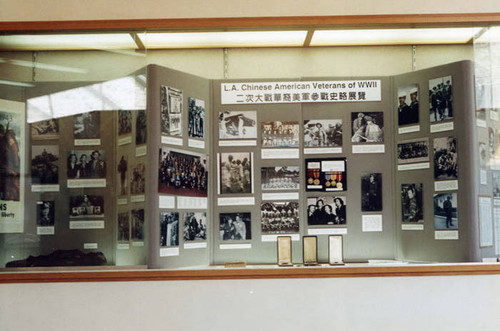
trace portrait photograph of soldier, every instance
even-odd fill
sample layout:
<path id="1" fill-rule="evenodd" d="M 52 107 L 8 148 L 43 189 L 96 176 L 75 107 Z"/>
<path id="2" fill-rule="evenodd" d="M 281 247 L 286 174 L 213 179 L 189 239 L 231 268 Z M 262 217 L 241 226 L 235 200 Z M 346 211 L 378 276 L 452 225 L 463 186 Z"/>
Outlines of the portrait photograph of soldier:
<path id="1" fill-rule="evenodd" d="M 419 104 L 418 85 L 416 84 L 406 86 L 398 87 L 398 126 L 410 125 L 419 124 Z"/>
<path id="2" fill-rule="evenodd" d="M 128 211 L 123 213 L 118 213 L 118 225 L 117 240 L 120 241 L 129 241 L 130 239 L 130 219 Z"/>
<path id="3" fill-rule="evenodd" d="M 252 153 L 248 152 L 237 152 L 233 153 L 220 153 L 219 172 L 220 194 L 229 194 L 252 193 L 253 189 L 252 178 L 253 178 L 252 171 Z"/>
<path id="4" fill-rule="evenodd" d="M 453 107 L 452 84 L 452 77 L 450 76 L 443 77 L 429 80 L 429 95 L 430 117 L 430 122 L 438 122 L 453 119 Z"/>
<path id="5" fill-rule="evenodd" d="M 161 212 L 160 215 L 160 246 L 165 247 L 179 246 L 179 212 Z"/>
<path id="6" fill-rule="evenodd" d="M 84 113 L 74 116 L 74 139 L 93 139 L 100 138 L 100 112 L 95 111 L 93 112 Z"/>
<path id="7" fill-rule="evenodd" d="M 261 186 L 262 190 L 298 190 L 300 185 L 300 167 L 296 166 L 281 166 L 277 167 L 261 167 Z"/>
<path id="8" fill-rule="evenodd" d="M 139 110 L 137 113 L 136 122 L 136 126 L 135 141 L 136 145 L 141 145 L 146 143 L 147 141 L 147 118 L 146 111 L 144 110 Z"/>
<path id="9" fill-rule="evenodd" d="M 136 166 L 131 169 L 131 177 L 130 179 L 131 183 L 130 188 L 131 194 L 135 195 L 139 194 L 143 194 L 145 193 L 146 173 L 145 168 L 145 163 L 138 163 Z"/>
<path id="10" fill-rule="evenodd" d="M 103 150 L 74 150 L 67 152 L 67 173 L 68 179 L 85 179 L 106 178 L 106 152 Z"/>
<path id="11" fill-rule="evenodd" d="M 162 85 L 161 88 L 161 92 L 160 96 L 161 100 L 160 107 L 161 105 L 161 133 L 165 135 L 176 136 L 182 136 L 182 119 L 183 95 L 182 91 L 174 88 Z"/>
<path id="12" fill-rule="evenodd" d="M 427 138 L 423 139 L 416 139 L 416 140 L 399 143 L 397 146 L 398 158 L 398 164 L 402 164 L 424 162 L 429 161 L 429 142 Z"/>
<path id="13" fill-rule="evenodd" d="M 500 172 L 496 171 L 494 171 L 493 173 L 492 171 L 493 179 L 493 184 L 492 182 L 493 189 L 492 187 L 493 193 L 493 198 L 498 199 L 500 199 Z"/>
<path id="14" fill-rule="evenodd" d="M 53 201 L 37 201 L 37 226 L 54 226 L 55 222 L 55 202 Z"/>
<path id="15" fill-rule="evenodd" d="M 257 129 L 256 125 L 257 113 L 256 111 L 224 111 L 219 113 L 219 139 L 257 139 Z"/>
<path id="16" fill-rule="evenodd" d="M 383 112 L 351 112 L 352 130 L 352 134 L 351 141 L 354 143 L 380 143 L 384 141 L 384 136 L 383 129 L 384 127 Z"/>
<path id="17" fill-rule="evenodd" d="M 182 153 L 162 147 L 159 151 L 160 155 L 159 174 L 159 193 L 166 193 L 179 195 L 203 197 L 207 197 L 207 180 L 208 176 L 207 167 L 207 160 L 205 155 L 199 155 Z"/>
<path id="18" fill-rule="evenodd" d="M 220 241 L 247 240 L 252 239 L 251 230 L 251 213 L 243 212 L 241 213 L 222 213 L 218 216 L 220 221 L 219 226 L 220 231 L 219 233 L 220 237 Z"/>
<path id="19" fill-rule="evenodd" d="M 118 191 L 119 195 L 126 195 L 128 190 L 127 176 L 128 170 L 128 165 L 127 156 L 125 155 L 121 155 L 120 159 L 117 166 L 118 180 Z"/>
<path id="20" fill-rule="evenodd" d="M 132 209 L 131 212 L 132 227 L 131 230 L 131 239 L 134 240 L 144 240 L 144 209 Z"/>
<path id="21" fill-rule="evenodd" d="M 440 194 L 434 194 L 434 220 L 435 230 L 458 229 L 457 202 L 457 193 L 442 193 Z"/>
<path id="22" fill-rule="evenodd" d="M 346 211 L 346 197 L 325 196 L 323 197 L 319 197 L 307 198 L 307 219 L 308 225 L 345 225 L 347 220 L 346 219 L 347 214 Z"/>
<path id="23" fill-rule="evenodd" d="M 132 112 L 127 110 L 119 110 L 118 113 L 118 133 L 119 135 L 123 135 L 130 134 L 132 131 Z"/>
<path id="24" fill-rule="evenodd" d="M 342 146 L 342 120 L 332 119 L 334 120 L 304 120 L 304 147 L 333 147 Z"/>
<path id="25" fill-rule="evenodd" d="M 59 157 L 59 146 L 55 145 L 50 145 L 44 146 L 36 145 L 32 147 L 31 171 L 32 183 L 35 184 L 40 184 L 42 185 L 47 184 L 51 185 L 59 183 L 58 179 L 59 179 L 58 173 L 59 169 L 58 161 Z"/>
<path id="26" fill-rule="evenodd" d="M 189 120 L 188 131 L 189 137 L 196 138 L 204 138 L 205 109 L 205 101 L 193 98 L 188 98 L 188 114 Z"/>
<path id="27" fill-rule="evenodd" d="M 271 234 L 294 233 L 299 233 L 299 206 L 298 202 L 267 202 L 265 203 L 261 203 L 261 228 L 262 234 Z"/>
<path id="28" fill-rule="evenodd" d="M 69 209 L 71 218 L 78 218 L 97 217 L 101 218 L 104 217 L 104 200 L 103 196 L 93 195 L 79 195 L 77 196 L 70 196 Z"/>
<path id="29" fill-rule="evenodd" d="M 410 184 L 402 184 L 401 188 L 402 220 L 403 223 L 423 223 L 423 198 L 422 200 L 423 192 L 423 183 L 412 183 Z"/>
<path id="30" fill-rule="evenodd" d="M 458 178 L 457 144 L 457 139 L 454 137 L 443 137 L 439 138 L 434 138 L 434 174 L 435 180 L 453 180 Z"/>
<path id="31" fill-rule="evenodd" d="M 262 147 L 266 148 L 299 147 L 299 122 L 290 122 L 274 121 L 272 122 L 261 122 L 262 138 Z"/>
<path id="32" fill-rule="evenodd" d="M 361 175 L 361 208 L 362 212 L 382 211 L 383 207 L 382 202 L 382 173 L 366 173 Z"/>
<path id="33" fill-rule="evenodd" d="M 186 212 L 184 215 L 184 241 L 188 241 L 207 240 L 207 216 L 206 212 Z"/>
<path id="34" fill-rule="evenodd" d="M 49 120 L 44 120 L 37 122 L 31 124 L 31 138 L 34 140 L 42 140 L 59 139 L 59 119 L 47 119 Z"/>

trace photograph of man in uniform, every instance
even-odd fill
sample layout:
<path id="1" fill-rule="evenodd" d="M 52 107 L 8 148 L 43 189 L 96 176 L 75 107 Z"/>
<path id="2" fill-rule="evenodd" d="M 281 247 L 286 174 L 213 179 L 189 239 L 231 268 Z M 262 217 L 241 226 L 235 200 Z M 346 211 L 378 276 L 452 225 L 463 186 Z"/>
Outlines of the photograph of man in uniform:
<path id="1" fill-rule="evenodd" d="M 205 109 L 205 102 L 202 100 L 192 98 L 188 98 L 189 112 L 188 110 L 189 120 L 189 125 L 188 129 L 189 137 L 198 138 L 204 138 Z"/>
<path id="2" fill-rule="evenodd" d="M 453 119 L 453 107 L 452 84 L 452 77 L 450 76 L 443 77 L 429 80 L 429 95 L 430 117 L 430 122 L 438 122 Z"/>
<path id="3" fill-rule="evenodd" d="M 423 183 L 413 183 L 411 184 L 402 184 L 401 187 L 402 218 L 402 223 L 408 223 L 423 222 L 423 199 L 422 201 Z"/>
<path id="4" fill-rule="evenodd" d="M 354 143 L 379 143 L 384 141 L 383 130 L 383 112 L 370 112 L 358 113 L 354 112 L 351 113 L 352 125 L 352 136 L 351 141 Z"/>
<path id="5" fill-rule="evenodd" d="M 417 83 L 412 85 L 399 87 L 398 90 L 398 126 L 410 125 L 419 124 L 419 110 L 418 91 L 418 87 Z"/>
<path id="6" fill-rule="evenodd" d="M 54 226 L 55 220 L 55 202 L 53 201 L 38 201 L 37 204 L 37 226 Z"/>
<path id="7" fill-rule="evenodd" d="M 458 229 L 457 204 L 457 193 L 443 193 L 441 194 L 434 194 L 434 216 L 435 230 Z"/>
<path id="8" fill-rule="evenodd" d="M 130 226 L 129 215 L 128 211 L 123 213 L 118 213 L 118 236 L 117 240 L 120 241 L 129 241 L 130 239 Z"/>
<path id="9" fill-rule="evenodd" d="M 140 110 L 137 112 L 136 125 L 136 140 L 135 138 L 136 145 L 141 145 L 146 143 L 147 139 L 147 122 L 146 111 L 144 110 Z"/>
<path id="10" fill-rule="evenodd" d="M 118 164 L 117 169 L 119 176 L 119 190 L 118 190 L 120 195 L 126 195 L 127 193 L 127 176 L 128 164 L 127 159 L 125 155 L 122 155 Z"/>
<path id="11" fill-rule="evenodd" d="M 144 209 L 133 209 L 132 211 L 131 209 L 132 225 L 132 232 L 131 239 L 134 240 L 144 240 Z"/>
<path id="12" fill-rule="evenodd" d="M 362 206 L 361 210 L 364 212 L 378 211 L 382 211 L 382 174 L 378 173 L 369 173 L 367 174 L 362 174 L 361 179 L 361 206 Z"/>

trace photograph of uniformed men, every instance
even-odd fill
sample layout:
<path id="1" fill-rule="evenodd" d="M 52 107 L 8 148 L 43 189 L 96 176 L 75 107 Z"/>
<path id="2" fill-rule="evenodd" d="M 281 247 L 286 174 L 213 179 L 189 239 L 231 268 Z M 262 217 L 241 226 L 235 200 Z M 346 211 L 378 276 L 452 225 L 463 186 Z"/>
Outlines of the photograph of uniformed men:
<path id="1" fill-rule="evenodd" d="M 224 111 L 219 113 L 219 139 L 256 139 L 257 135 L 256 121 L 257 117 L 257 111 Z"/>
<path id="2" fill-rule="evenodd" d="M 75 218 L 100 217 L 104 217 L 104 200 L 103 196 L 91 195 L 80 195 L 78 196 L 70 196 L 69 208 L 70 212 L 70 217 Z"/>
<path id="3" fill-rule="evenodd" d="M 93 112 L 84 113 L 74 116 L 74 139 L 93 139 L 100 138 L 100 112 L 95 111 Z"/>
<path id="4" fill-rule="evenodd" d="M 384 141 L 383 129 L 384 125 L 383 116 L 383 112 L 351 112 L 352 128 L 352 136 L 351 141 L 354 143 L 379 143 Z"/>
<path id="5" fill-rule="evenodd" d="M 298 202 L 270 202 L 268 203 L 261 203 L 261 229 L 263 234 L 299 233 L 299 206 Z"/>
<path id="6" fill-rule="evenodd" d="M 44 120 L 37 122 L 31 124 L 31 138 L 34 140 L 57 139 L 59 138 L 59 119 L 47 119 L 49 120 Z"/>
<path id="7" fill-rule="evenodd" d="M 100 178 L 106 178 L 106 152 L 103 150 L 75 150 L 67 152 L 67 173 L 68 179 L 77 179 Z"/>
<path id="8" fill-rule="evenodd" d="M 132 224 L 131 240 L 144 240 L 144 209 L 133 209 L 135 210 L 131 210 Z"/>
<path id="9" fill-rule="evenodd" d="M 182 111 L 183 95 L 182 91 L 174 88 L 162 85 L 160 99 L 161 97 L 161 133 L 166 135 L 175 136 L 182 136 Z"/>
<path id="10" fill-rule="evenodd" d="M 457 139 L 454 137 L 443 137 L 439 138 L 434 138 L 434 175 L 436 180 L 453 180 L 458 178 L 457 148 Z"/>
<path id="11" fill-rule="evenodd" d="M 207 240 L 207 216 L 206 212 L 186 212 L 184 215 L 184 241 Z"/>
<path id="12" fill-rule="evenodd" d="M 500 199 L 500 172 L 496 171 L 494 171 L 493 174 L 493 198 L 498 199 Z"/>
<path id="13" fill-rule="evenodd" d="M 179 246 L 179 212 L 161 212 L 160 215 L 160 246 L 164 247 Z"/>
<path id="14" fill-rule="evenodd" d="M 55 202 L 53 201 L 38 201 L 37 204 L 37 226 L 54 226 L 55 220 Z"/>
<path id="15" fill-rule="evenodd" d="M 430 122 L 436 122 L 453 119 L 453 107 L 452 84 L 452 77 L 450 76 L 443 77 L 429 80 L 429 95 L 430 117 Z"/>
<path id="16" fill-rule="evenodd" d="M 300 185 L 300 168 L 297 166 L 281 166 L 277 167 L 261 167 L 261 186 L 262 190 L 298 190 Z"/>
<path id="17" fill-rule="evenodd" d="M 251 234 L 251 213 L 222 213 L 219 215 L 220 223 L 220 241 L 244 240 L 248 240 L 252 239 Z"/>
<path id="18" fill-rule="evenodd" d="M 265 122 L 261 123 L 262 135 L 262 147 L 269 147 L 273 148 L 280 147 L 299 147 L 299 122 L 290 122 L 274 121 L 272 122 Z"/>
<path id="19" fill-rule="evenodd" d="M 423 183 L 412 183 L 410 184 L 402 184 L 401 187 L 402 218 L 403 223 L 409 222 L 412 223 L 419 222 L 423 222 L 423 202 L 422 198 L 423 188 Z"/>
<path id="20" fill-rule="evenodd" d="M 440 194 L 434 194 L 434 218 L 435 230 L 458 229 L 457 202 L 457 193 L 442 193 Z"/>
<path id="21" fill-rule="evenodd" d="M 145 164 L 143 163 L 139 163 L 134 167 L 132 168 L 131 179 L 131 194 L 144 194 L 145 192 L 145 181 L 146 183 L 145 174 Z"/>
<path id="22" fill-rule="evenodd" d="M 130 134 L 132 131 L 132 112 L 128 110 L 119 110 L 118 113 L 118 134 L 121 135 Z"/>
<path id="23" fill-rule="evenodd" d="M 327 196 L 323 197 L 307 198 L 307 217 L 308 225 L 345 225 L 347 216 L 346 209 L 346 197 Z"/>
<path id="24" fill-rule="evenodd" d="M 123 155 L 122 155 L 118 163 L 117 169 L 119 180 L 118 185 L 119 185 L 118 189 L 119 195 L 126 195 L 128 186 L 127 183 L 127 177 L 128 165 L 127 156 Z"/>
<path id="25" fill-rule="evenodd" d="M 58 164 L 59 154 L 59 146 L 55 145 L 51 146 L 40 146 L 36 145 L 32 147 L 31 174 L 33 184 L 58 184 L 58 172 L 59 168 Z"/>
<path id="26" fill-rule="evenodd" d="M 117 240 L 120 241 L 129 241 L 130 235 L 130 228 L 129 215 L 128 211 L 123 213 L 118 213 L 118 227 Z"/>
<path id="27" fill-rule="evenodd" d="M 189 109 L 188 113 L 189 117 L 189 126 L 188 131 L 189 137 L 198 138 L 204 138 L 205 109 L 205 101 L 193 98 L 188 98 L 188 103 Z"/>
<path id="28" fill-rule="evenodd" d="M 252 193 L 253 189 L 252 180 L 252 154 L 249 152 L 236 152 L 234 153 L 220 153 L 220 166 L 219 170 L 220 186 L 220 193 L 223 194 L 246 193 Z"/>
<path id="29" fill-rule="evenodd" d="M 406 86 L 398 87 L 398 122 L 399 126 L 415 124 L 419 124 L 419 112 L 418 89 L 418 85 L 416 84 Z"/>
<path id="30" fill-rule="evenodd" d="M 137 112 L 136 123 L 136 132 L 135 136 L 136 145 L 146 144 L 147 140 L 147 118 L 146 111 L 144 110 L 140 110 Z"/>
<path id="31" fill-rule="evenodd" d="M 325 147 L 342 146 L 342 120 L 336 119 L 331 120 L 304 120 L 304 147 Z"/>
<path id="32" fill-rule="evenodd" d="M 424 162 L 429 160 L 429 142 L 427 138 L 423 139 L 418 139 L 418 140 L 399 143 L 397 147 L 398 155 L 398 164 L 403 164 L 420 162 Z"/>
<path id="33" fill-rule="evenodd" d="M 378 211 L 382 211 L 382 173 L 367 173 L 361 175 L 361 209 L 363 212 Z"/>

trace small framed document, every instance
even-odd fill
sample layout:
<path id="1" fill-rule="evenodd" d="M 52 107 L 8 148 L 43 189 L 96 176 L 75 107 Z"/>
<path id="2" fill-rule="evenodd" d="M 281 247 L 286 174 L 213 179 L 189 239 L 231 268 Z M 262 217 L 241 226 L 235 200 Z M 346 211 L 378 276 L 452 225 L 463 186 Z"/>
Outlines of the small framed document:
<path id="1" fill-rule="evenodd" d="M 317 236 L 303 236 L 303 261 L 304 265 L 309 266 L 318 264 L 317 251 Z"/>
<path id="2" fill-rule="evenodd" d="M 292 237 L 290 236 L 279 236 L 277 237 L 277 241 L 278 265 L 281 266 L 292 266 Z"/>
<path id="3" fill-rule="evenodd" d="M 329 264 L 332 265 L 342 265 L 344 264 L 343 257 L 343 239 L 342 235 L 331 235 L 328 237 L 329 259 Z"/>

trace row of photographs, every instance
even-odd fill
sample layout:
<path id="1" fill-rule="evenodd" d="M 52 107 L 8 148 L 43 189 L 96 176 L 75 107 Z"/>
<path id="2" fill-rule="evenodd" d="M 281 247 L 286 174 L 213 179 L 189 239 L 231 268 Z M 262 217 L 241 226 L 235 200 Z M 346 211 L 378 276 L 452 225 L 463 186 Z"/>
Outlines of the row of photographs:
<path id="1" fill-rule="evenodd" d="M 194 241 L 203 241 L 207 240 L 207 235 L 208 231 L 207 226 L 207 212 L 186 212 L 181 215 L 179 212 L 162 212 L 160 215 L 160 246 L 165 247 L 178 246 L 179 244 L 180 220 L 184 219 L 183 228 L 183 238 L 185 242 Z"/>
<path id="2" fill-rule="evenodd" d="M 144 236 L 144 221 L 145 213 L 144 209 L 133 209 L 129 212 L 124 212 L 118 213 L 118 225 L 117 238 L 118 242 L 139 241 L 143 241 L 145 237 Z"/>

